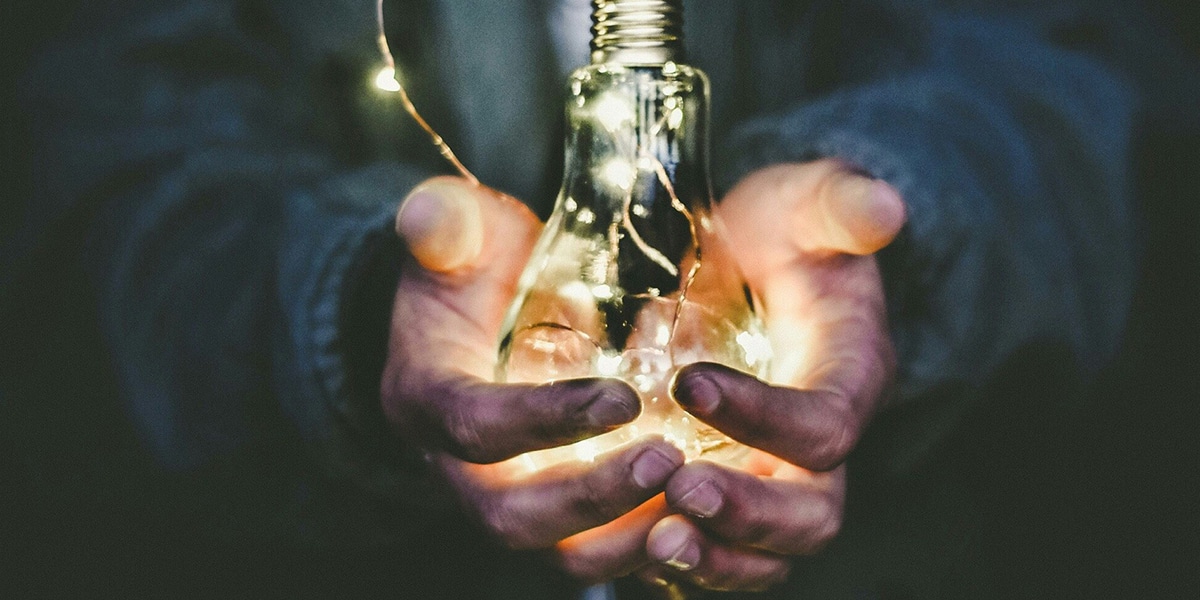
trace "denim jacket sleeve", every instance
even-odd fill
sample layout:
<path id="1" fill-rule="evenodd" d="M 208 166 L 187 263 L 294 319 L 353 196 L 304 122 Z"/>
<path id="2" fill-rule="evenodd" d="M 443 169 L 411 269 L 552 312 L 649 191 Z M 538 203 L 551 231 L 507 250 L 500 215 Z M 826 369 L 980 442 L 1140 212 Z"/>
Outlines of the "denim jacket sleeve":
<path id="1" fill-rule="evenodd" d="M 1063 10 L 1055 19 L 937 10 L 930 2 L 821 3 L 794 37 L 805 37 L 811 60 L 755 76 L 769 82 L 757 102 L 775 108 L 769 115 L 747 121 L 732 134 L 727 184 L 761 165 L 829 156 L 841 158 L 898 187 L 908 206 L 909 221 L 897 242 L 881 254 L 893 336 L 899 354 L 898 396 L 879 418 L 889 424 L 886 460 L 894 471 L 909 468 L 948 433 L 970 408 L 971 390 L 983 386 L 1014 353 L 1034 343 L 1065 349 L 1077 364 L 1067 372 L 1094 373 L 1117 347 L 1131 296 L 1135 270 L 1129 151 L 1135 100 L 1130 84 L 1102 56 L 1060 42 L 1080 14 Z M 795 106 L 776 99 L 788 92 L 805 99 Z"/>

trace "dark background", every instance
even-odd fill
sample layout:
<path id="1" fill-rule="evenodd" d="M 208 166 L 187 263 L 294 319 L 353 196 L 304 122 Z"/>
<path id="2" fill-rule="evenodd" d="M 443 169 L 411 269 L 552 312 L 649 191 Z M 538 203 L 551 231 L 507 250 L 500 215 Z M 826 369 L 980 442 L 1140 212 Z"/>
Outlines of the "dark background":
<path id="1" fill-rule="evenodd" d="M 998 404 L 975 416 L 977 428 L 961 446 L 972 450 L 947 459 L 946 469 L 977 479 L 978 490 L 986 497 L 984 535 L 973 554 L 990 564 L 1014 598 L 1200 598 L 1200 317 L 1200 131 L 1184 124 L 1195 123 L 1200 104 L 1194 103 L 1191 117 L 1146 124 L 1139 133 L 1137 159 L 1138 204 L 1143 232 L 1143 268 L 1122 352 L 1088 391 L 1084 410 L 1067 414 L 1038 414 L 1047 397 L 1070 392 L 1056 388 L 1054 371 L 1041 360 L 1015 361 L 1008 393 L 1018 404 Z M 0 597 L 84 596 L 177 596 L 184 590 L 206 596 L 344 596 L 355 590 L 395 589 L 403 582 L 436 582 L 441 574 L 404 567 L 385 557 L 352 553 L 273 556 L 251 551 L 239 556 L 173 543 L 155 528 L 127 527 L 133 517 L 87 497 L 67 502 L 46 495 L 13 449 L 12 432 L 5 427 L 0 442 L 0 574 Z M 30 195 L 27 121 L 12 105 L 15 78 L 40 44 L 62 26 L 76 2 L 58 2 L 36 7 L 8 1 L 0 11 L 4 88 L 0 254 L 7 248 Z M 1200 58 L 1200 11 L 1192 1 L 1151 2 L 1156 16 L 1193 58 Z M 70 335 L 89 315 L 59 315 L 59 330 L 46 335 Z M 429 564 L 450 564 L 454 559 L 436 554 L 425 557 Z M 0 397 L 10 410 L 23 398 Z M 13 291 L 0 290 L 1 307 Z M 95 428 L 120 425 L 95 421 Z"/>

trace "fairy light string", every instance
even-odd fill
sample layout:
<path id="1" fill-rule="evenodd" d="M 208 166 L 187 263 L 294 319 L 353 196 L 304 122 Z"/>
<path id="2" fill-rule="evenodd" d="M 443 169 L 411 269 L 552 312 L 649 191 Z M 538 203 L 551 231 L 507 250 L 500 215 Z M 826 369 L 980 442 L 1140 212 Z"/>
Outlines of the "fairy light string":
<path id="1" fill-rule="evenodd" d="M 402 106 L 413 119 L 428 135 L 440 154 L 450 163 L 459 174 L 473 185 L 480 186 L 480 181 L 459 159 L 442 137 L 427 123 L 409 97 L 403 85 L 399 80 L 395 61 L 388 44 L 384 23 L 383 0 L 378 0 L 376 13 L 378 32 L 378 46 L 384 61 L 384 66 L 376 79 L 376 84 L 383 89 L 398 93 Z"/>
<path id="2" fill-rule="evenodd" d="M 376 86 L 383 90 L 396 93 L 405 111 L 426 134 L 439 153 L 462 177 L 475 186 L 483 186 L 478 178 L 463 164 L 449 145 L 423 117 L 409 96 L 399 77 L 395 60 L 388 43 L 384 21 L 384 0 L 377 0 L 376 15 L 378 32 L 377 42 L 384 64 L 375 79 Z M 669 197 L 671 207 L 686 218 L 693 240 L 692 264 L 681 282 L 680 293 L 672 320 L 667 346 L 674 364 L 673 345 L 689 291 L 695 281 L 701 265 L 701 252 L 695 218 L 679 197 L 662 161 L 646 148 L 639 144 L 634 153 L 639 160 L 649 164 L 658 181 Z M 631 210 L 633 193 L 631 184 L 623 200 L 621 227 L 629 236 L 634 245 L 651 261 L 672 275 L 679 275 L 679 269 L 661 252 L 646 242 L 633 224 Z M 651 138 L 662 132 L 664 125 L 672 128 L 677 124 L 668 119 L 676 113 L 672 111 L 665 115 L 652 127 Z M 562 328 L 567 326 L 539 322 L 536 326 L 552 326 Z"/>
<path id="3" fill-rule="evenodd" d="M 671 366 L 676 366 L 674 343 L 682 318 L 684 307 L 701 266 L 701 249 L 696 218 L 680 199 L 663 162 L 641 143 L 635 142 L 636 147 L 632 155 L 638 157 L 633 169 L 642 168 L 642 164 L 648 164 L 658 182 L 669 197 L 671 207 L 686 219 L 692 238 L 692 264 L 682 279 L 666 345 Z M 422 116 L 410 98 L 399 78 L 394 57 L 390 50 L 384 24 L 384 0 L 377 0 L 378 47 L 384 62 L 383 68 L 378 72 L 375 83 L 382 90 L 396 93 L 404 109 L 413 120 L 428 136 L 432 144 L 443 158 L 465 179 L 475 186 L 483 186 L 478 178 L 462 163 L 449 145 Z M 633 243 L 648 259 L 674 276 L 679 276 L 679 268 L 661 252 L 647 243 L 634 226 L 632 218 L 633 188 L 632 181 L 624 196 L 619 227 L 626 232 Z M 658 137 L 665 126 L 672 130 L 679 125 L 680 112 L 673 110 L 663 116 L 652 128 L 650 138 Z M 570 326 L 552 322 L 540 322 L 525 328 L 529 329 L 542 327 L 567 330 L 579 335 L 596 347 L 601 346 L 597 340 Z M 670 583 L 664 590 L 671 600 L 686 600 L 688 596 L 680 586 Z M 729 441 L 719 441 L 704 449 L 725 445 Z M 615 248 L 617 231 L 614 223 L 612 242 Z M 675 64 L 668 60 L 667 69 Z"/>

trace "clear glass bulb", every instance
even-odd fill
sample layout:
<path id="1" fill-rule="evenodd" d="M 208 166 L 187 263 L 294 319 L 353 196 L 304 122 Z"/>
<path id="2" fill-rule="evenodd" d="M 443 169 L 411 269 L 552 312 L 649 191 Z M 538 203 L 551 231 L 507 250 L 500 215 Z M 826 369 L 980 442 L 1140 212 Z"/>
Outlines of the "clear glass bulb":
<path id="1" fill-rule="evenodd" d="M 622 378 L 639 392 L 644 408 L 636 421 L 618 430 L 568 446 L 530 453 L 520 458 L 531 470 L 568 460 L 590 460 L 600 453 L 647 434 L 660 434 L 680 447 L 689 459 L 702 457 L 733 463 L 744 455 L 746 449 L 684 411 L 669 395 L 672 379 L 682 366 L 699 361 L 718 362 L 757 376 L 765 376 L 771 352 L 747 288 L 710 216 L 711 192 L 707 156 L 708 82 L 702 71 L 668 61 L 661 64 L 630 65 L 611 61 L 585 67 L 572 74 L 566 112 L 568 129 L 564 181 L 554 209 L 526 267 L 502 329 L 497 374 L 499 382 L 537 382 L 595 376 Z"/>

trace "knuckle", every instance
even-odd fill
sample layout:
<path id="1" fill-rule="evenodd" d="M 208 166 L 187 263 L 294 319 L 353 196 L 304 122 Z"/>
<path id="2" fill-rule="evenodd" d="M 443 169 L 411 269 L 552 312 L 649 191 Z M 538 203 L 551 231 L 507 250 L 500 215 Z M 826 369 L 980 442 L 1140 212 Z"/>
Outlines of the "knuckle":
<path id="1" fill-rule="evenodd" d="M 540 440 L 562 442 L 573 440 L 587 433 L 587 415 L 584 409 L 576 402 L 563 401 L 559 398 L 546 398 L 541 394 L 530 394 L 524 400 L 523 410 L 529 415 L 531 433 Z"/>
<path id="2" fill-rule="evenodd" d="M 808 553 L 815 553 L 820 551 L 836 538 L 842 528 L 842 512 L 840 505 L 829 499 L 826 499 L 817 514 L 811 533 L 810 542 L 808 549 Z"/>
<path id="3" fill-rule="evenodd" d="M 599 481 L 593 476 L 582 478 L 574 505 L 578 512 L 587 516 L 597 523 L 606 523 L 615 519 L 623 514 L 621 503 L 613 503 L 612 491 L 618 488 Z"/>
<path id="4" fill-rule="evenodd" d="M 778 586 L 786 582 L 790 575 L 791 566 L 789 562 L 785 561 L 781 561 L 779 566 L 769 572 L 758 581 L 758 587 L 753 591 L 764 591 Z"/>
<path id="5" fill-rule="evenodd" d="M 810 466 L 818 471 L 826 471 L 831 470 L 843 463 L 857 442 L 856 429 L 853 425 L 849 411 L 844 409 L 832 410 L 830 415 L 826 417 L 826 422 L 819 427 L 808 453 Z"/>
<path id="6" fill-rule="evenodd" d="M 487 437 L 482 435 L 479 420 L 472 411 L 458 403 L 453 409 L 448 412 L 444 421 L 444 431 L 451 452 L 468 461 L 478 463 L 487 462 L 490 457 L 490 449 L 487 442 Z"/>
<path id="7" fill-rule="evenodd" d="M 776 525 L 764 512 L 756 510 L 740 511 L 735 528 L 740 532 L 739 536 L 750 542 L 761 542 L 768 539 L 776 533 Z"/>
<path id="8" fill-rule="evenodd" d="M 701 458 L 685 464 L 669 479 L 665 490 L 668 501 L 672 503 L 678 502 L 685 494 L 706 481 L 712 481 L 720 487 L 725 488 L 723 474 L 717 466 L 705 459 Z"/>
<path id="9" fill-rule="evenodd" d="M 521 526 L 521 520 L 511 506 L 501 498 L 483 504 L 480 510 L 480 520 L 487 534 L 494 540 L 510 550 L 524 550 L 533 547 L 526 528 Z"/>

